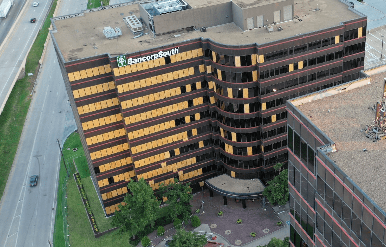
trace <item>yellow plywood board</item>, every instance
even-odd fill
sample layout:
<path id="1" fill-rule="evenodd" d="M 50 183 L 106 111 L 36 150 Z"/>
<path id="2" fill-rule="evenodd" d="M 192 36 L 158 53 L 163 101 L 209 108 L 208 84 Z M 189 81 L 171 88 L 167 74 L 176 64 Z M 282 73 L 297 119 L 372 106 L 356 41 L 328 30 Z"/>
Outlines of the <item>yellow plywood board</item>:
<path id="1" fill-rule="evenodd" d="M 243 98 L 249 98 L 248 89 L 249 88 L 243 88 Z"/>
<path id="2" fill-rule="evenodd" d="M 298 64 L 298 69 L 302 69 L 303 67 L 303 61 L 299 61 Z"/>
<path id="3" fill-rule="evenodd" d="M 235 66 L 237 67 L 241 67 L 240 56 L 235 56 Z"/>

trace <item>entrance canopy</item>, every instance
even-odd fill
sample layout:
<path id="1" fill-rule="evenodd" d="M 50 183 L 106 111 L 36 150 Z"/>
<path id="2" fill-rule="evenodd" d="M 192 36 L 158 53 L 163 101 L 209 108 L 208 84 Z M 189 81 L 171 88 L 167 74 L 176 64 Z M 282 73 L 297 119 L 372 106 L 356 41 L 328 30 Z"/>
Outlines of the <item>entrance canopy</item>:
<path id="1" fill-rule="evenodd" d="M 263 191 L 265 187 L 259 179 L 254 179 L 248 180 L 233 178 L 225 174 L 206 180 L 205 183 L 210 189 L 224 196 L 233 198 L 242 199 L 256 199 L 260 196 Z"/>

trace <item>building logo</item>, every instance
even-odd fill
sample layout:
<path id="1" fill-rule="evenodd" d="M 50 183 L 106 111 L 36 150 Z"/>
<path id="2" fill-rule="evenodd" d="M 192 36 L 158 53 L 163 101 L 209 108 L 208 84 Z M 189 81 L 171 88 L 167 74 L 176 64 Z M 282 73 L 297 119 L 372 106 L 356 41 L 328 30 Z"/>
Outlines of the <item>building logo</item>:
<path id="1" fill-rule="evenodd" d="M 117 63 L 118 67 L 123 67 L 125 66 L 139 63 L 152 60 L 171 56 L 179 53 L 179 47 L 175 48 L 174 48 L 168 51 L 160 51 L 157 53 L 147 56 L 145 56 L 137 58 L 129 58 L 127 59 L 125 55 L 121 55 L 117 56 Z"/>

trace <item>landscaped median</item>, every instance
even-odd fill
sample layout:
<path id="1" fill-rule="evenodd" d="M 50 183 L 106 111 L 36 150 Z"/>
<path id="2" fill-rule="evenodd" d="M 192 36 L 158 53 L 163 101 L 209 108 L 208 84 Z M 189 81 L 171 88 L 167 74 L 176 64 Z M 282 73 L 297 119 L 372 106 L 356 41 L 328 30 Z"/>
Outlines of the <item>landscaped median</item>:
<path id="1" fill-rule="evenodd" d="M 0 198 L 2 197 L 16 153 L 19 143 L 20 138 L 31 101 L 30 93 L 33 87 L 34 81 L 36 80 L 39 68 L 39 61 L 41 58 L 44 47 L 44 44 L 47 38 L 49 28 L 51 24 L 50 18 L 52 17 L 57 4 L 57 0 L 54 0 L 46 19 L 33 44 L 26 59 L 25 73 L 32 73 L 35 75 L 28 77 L 26 76 L 16 82 L 8 99 L 0 116 L 0 153 L 1 159 L 0 164 L 1 168 L 0 179 Z"/>
<path id="2" fill-rule="evenodd" d="M 88 0 L 88 3 L 87 7 L 88 9 L 97 8 L 101 6 L 102 6 L 101 3 L 103 4 L 103 6 L 109 5 L 109 1 L 111 0 Z"/>

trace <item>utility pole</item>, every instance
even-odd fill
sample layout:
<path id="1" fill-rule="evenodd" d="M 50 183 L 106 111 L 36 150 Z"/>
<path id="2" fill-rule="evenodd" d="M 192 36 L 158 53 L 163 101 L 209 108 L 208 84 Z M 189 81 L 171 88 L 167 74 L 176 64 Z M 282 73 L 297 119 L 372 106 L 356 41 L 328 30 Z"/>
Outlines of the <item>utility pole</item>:
<path id="1" fill-rule="evenodd" d="M 382 41 L 382 45 L 381 58 L 380 58 L 382 61 L 383 49 L 383 40 L 384 36 L 382 35 L 381 34 Z"/>
<path id="2" fill-rule="evenodd" d="M 67 174 L 68 178 L 69 177 L 69 173 L 66 165 L 65 162 L 61 147 L 58 138 L 57 141 L 59 148 L 63 161 Z"/>

